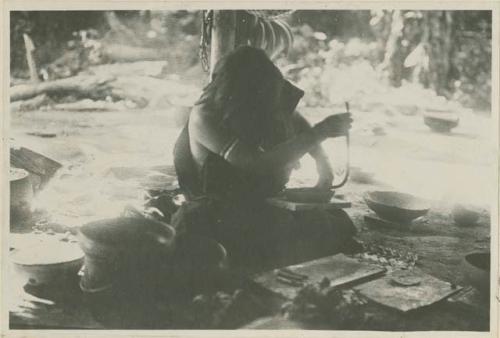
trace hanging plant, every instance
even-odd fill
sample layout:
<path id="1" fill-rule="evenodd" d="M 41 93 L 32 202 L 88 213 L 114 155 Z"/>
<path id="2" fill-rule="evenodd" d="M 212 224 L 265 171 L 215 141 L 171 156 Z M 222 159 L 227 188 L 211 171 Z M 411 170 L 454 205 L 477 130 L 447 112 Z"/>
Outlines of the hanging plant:
<path id="1" fill-rule="evenodd" d="M 289 14 L 289 11 L 271 11 L 266 17 L 264 11 L 238 11 L 236 20 L 237 24 L 236 40 L 238 45 L 248 45 L 263 49 L 273 59 L 282 53 L 288 54 L 293 44 L 293 36 L 291 28 L 286 22 L 281 19 L 282 16 Z"/>
<path id="2" fill-rule="evenodd" d="M 283 54 L 287 55 L 293 46 L 293 36 L 291 28 L 282 18 L 294 11 L 288 10 L 237 10 L 236 15 L 235 46 L 247 45 L 262 49 L 266 52 L 272 60 Z M 200 46 L 200 58 L 205 71 L 209 71 L 209 61 L 208 52 L 210 47 L 212 26 L 213 22 L 213 10 L 203 11 L 203 19 Z"/>

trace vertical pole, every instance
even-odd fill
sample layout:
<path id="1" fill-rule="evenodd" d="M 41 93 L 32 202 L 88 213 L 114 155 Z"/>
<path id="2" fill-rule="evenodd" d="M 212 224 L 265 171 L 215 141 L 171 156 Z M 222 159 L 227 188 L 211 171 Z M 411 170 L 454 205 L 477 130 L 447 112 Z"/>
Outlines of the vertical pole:
<path id="1" fill-rule="evenodd" d="M 213 14 L 213 20 L 211 38 L 210 68 L 210 78 L 217 61 L 235 48 L 236 13 L 232 10 L 215 10 Z"/>
<path id="2" fill-rule="evenodd" d="M 24 44 L 25 42 L 26 56 L 27 62 L 29 69 L 31 82 L 35 83 L 39 82 L 37 65 L 36 64 L 33 53 L 34 53 L 35 49 L 35 47 L 31 39 L 27 34 L 23 34 Z"/>

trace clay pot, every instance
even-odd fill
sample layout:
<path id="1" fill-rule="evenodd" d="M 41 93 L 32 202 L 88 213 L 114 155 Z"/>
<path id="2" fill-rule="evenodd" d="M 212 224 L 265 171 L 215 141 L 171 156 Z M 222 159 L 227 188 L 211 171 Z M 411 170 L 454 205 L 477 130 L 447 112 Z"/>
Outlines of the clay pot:
<path id="1" fill-rule="evenodd" d="M 10 168 L 10 210 L 11 222 L 29 217 L 33 195 L 33 189 L 29 174 L 25 169 Z"/>
<path id="2" fill-rule="evenodd" d="M 451 214 L 456 224 L 462 226 L 466 226 L 475 225 L 478 220 L 480 215 L 479 211 L 472 207 L 460 204 L 453 206 Z"/>
<path id="3" fill-rule="evenodd" d="M 153 220 L 140 217 L 121 217 L 119 218 L 107 219 L 89 223 L 81 227 L 78 232 L 79 245 L 85 254 L 85 261 L 80 285 L 83 291 L 90 292 L 103 289 L 117 281 L 120 282 L 120 275 L 133 275 L 145 269 L 155 270 L 155 263 L 161 264 L 162 260 L 168 258 L 175 248 L 175 230 L 167 224 Z"/>
<path id="4" fill-rule="evenodd" d="M 433 131 L 441 133 L 448 133 L 454 128 L 458 126 L 459 122 L 459 118 L 455 114 L 451 113 L 446 113 L 442 112 L 440 113 L 430 112 L 424 114 L 424 123 Z"/>
<path id="5" fill-rule="evenodd" d="M 491 256 L 489 252 L 474 252 L 476 253 L 471 253 L 465 256 L 463 261 L 464 269 L 464 274 L 466 279 L 469 284 L 473 286 L 485 297 L 489 297 L 490 289 L 490 262 Z"/>

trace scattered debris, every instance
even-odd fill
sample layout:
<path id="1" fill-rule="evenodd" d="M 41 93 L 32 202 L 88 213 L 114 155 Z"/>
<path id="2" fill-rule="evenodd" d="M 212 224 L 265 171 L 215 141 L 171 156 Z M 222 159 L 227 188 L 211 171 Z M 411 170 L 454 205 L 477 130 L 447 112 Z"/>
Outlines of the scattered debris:
<path id="1" fill-rule="evenodd" d="M 285 303 L 282 307 L 282 312 L 285 317 L 301 321 L 321 323 L 328 323 L 331 328 L 340 329 L 350 326 L 354 323 L 358 324 L 366 319 L 362 308 L 367 303 L 366 299 L 353 290 L 349 289 L 342 289 L 331 287 L 327 279 L 325 279 L 319 283 L 306 285 L 299 290 L 296 297 L 292 301 Z"/>
<path id="2" fill-rule="evenodd" d="M 411 269 L 415 266 L 419 259 L 418 255 L 410 252 L 404 252 L 391 248 L 375 244 L 371 244 L 361 243 L 363 248 L 363 252 L 352 255 L 353 258 L 357 258 L 361 262 L 366 262 L 382 266 L 386 268 L 395 269 Z"/>
<path id="3" fill-rule="evenodd" d="M 53 138 L 57 136 L 57 133 L 52 132 L 40 131 L 30 131 L 32 132 L 27 132 L 27 135 L 29 135 L 44 138 Z"/>
<path id="4" fill-rule="evenodd" d="M 260 300 L 249 292 L 241 289 L 238 289 L 231 293 L 220 291 L 210 294 L 201 294 L 197 295 L 193 298 L 186 315 L 188 322 L 190 322 L 190 328 L 207 329 L 221 329 L 236 328 L 266 313 L 266 310 L 261 300 Z"/>

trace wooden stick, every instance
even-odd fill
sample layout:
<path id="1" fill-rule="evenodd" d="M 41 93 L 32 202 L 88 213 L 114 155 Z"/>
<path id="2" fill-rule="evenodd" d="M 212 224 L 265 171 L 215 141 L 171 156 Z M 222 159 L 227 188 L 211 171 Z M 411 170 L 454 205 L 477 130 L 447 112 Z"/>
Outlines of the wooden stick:
<path id="1" fill-rule="evenodd" d="M 305 279 L 299 276 L 291 274 L 286 273 L 282 271 L 279 271 L 277 274 L 277 276 L 282 278 L 294 281 L 301 283 L 305 280 Z"/>
<path id="2" fill-rule="evenodd" d="M 28 64 L 30 75 L 31 82 L 35 83 L 40 82 L 38 75 L 38 71 L 36 63 L 33 54 L 35 50 L 35 47 L 33 42 L 30 37 L 26 34 L 23 34 L 23 36 L 26 52 L 26 59 Z"/>
<path id="3" fill-rule="evenodd" d="M 277 279 L 277 281 L 283 284 L 285 284 L 291 286 L 298 287 L 302 287 L 304 284 L 301 282 L 296 281 L 289 279 L 278 276 Z"/>

